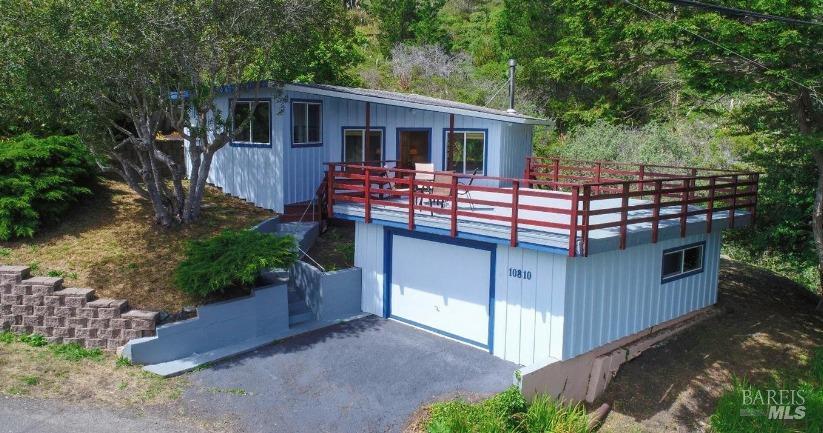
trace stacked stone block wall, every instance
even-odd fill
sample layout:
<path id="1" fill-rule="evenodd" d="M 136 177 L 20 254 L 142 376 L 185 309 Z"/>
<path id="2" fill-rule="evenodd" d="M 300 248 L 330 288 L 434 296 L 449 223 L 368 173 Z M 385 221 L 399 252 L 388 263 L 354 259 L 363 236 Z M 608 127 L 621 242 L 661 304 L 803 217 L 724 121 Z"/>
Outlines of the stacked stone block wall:
<path id="1" fill-rule="evenodd" d="M 62 288 L 62 278 L 44 277 L 29 278 L 30 269 L 24 266 L 0 266 L 0 329 L 22 334 L 36 333 L 45 336 L 50 343 L 76 343 L 88 348 L 99 348 L 113 351 L 132 339 L 155 335 L 157 312 L 130 310 L 126 300 L 96 299 L 93 289 L 77 288 Z"/>

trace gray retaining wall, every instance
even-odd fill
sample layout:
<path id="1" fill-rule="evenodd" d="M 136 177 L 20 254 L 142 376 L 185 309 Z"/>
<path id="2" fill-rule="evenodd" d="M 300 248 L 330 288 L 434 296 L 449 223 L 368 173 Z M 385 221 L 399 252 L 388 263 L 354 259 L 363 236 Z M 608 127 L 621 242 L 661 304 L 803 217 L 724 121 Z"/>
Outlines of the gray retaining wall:
<path id="1" fill-rule="evenodd" d="M 305 292 L 307 305 L 314 313 L 317 320 L 326 321 L 332 321 L 347 318 L 361 313 L 362 273 L 361 268 L 352 268 L 341 270 L 324 272 L 306 262 L 298 262 L 290 270 L 290 284 L 294 284 Z"/>
<path id="2" fill-rule="evenodd" d="M 250 296 L 197 307 L 197 317 L 187 320 L 164 325 L 157 328 L 155 337 L 136 339 L 129 342 L 122 355 L 137 364 L 154 364 L 166 362 L 231 345 L 246 340 L 270 338 L 272 341 L 282 337 L 289 332 L 287 287 L 284 283 L 256 288 Z"/>

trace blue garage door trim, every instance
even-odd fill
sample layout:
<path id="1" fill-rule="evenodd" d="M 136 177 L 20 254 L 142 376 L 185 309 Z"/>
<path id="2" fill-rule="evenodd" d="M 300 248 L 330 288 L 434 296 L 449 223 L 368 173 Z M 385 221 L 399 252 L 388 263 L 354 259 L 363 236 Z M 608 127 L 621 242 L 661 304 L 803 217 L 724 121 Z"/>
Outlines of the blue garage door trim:
<path id="1" fill-rule="evenodd" d="M 495 244 L 473 240 L 454 238 L 427 233 L 400 229 L 389 227 L 384 227 L 384 267 L 385 277 L 384 281 L 383 314 L 384 318 L 392 318 L 426 330 L 476 346 L 486 349 L 491 353 L 493 352 L 494 312 L 495 296 L 496 252 L 497 248 Z M 488 345 L 483 344 L 400 317 L 391 316 L 391 287 L 393 236 L 400 236 L 483 250 L 490 252 L 489 293 L 489 302 Z"/>

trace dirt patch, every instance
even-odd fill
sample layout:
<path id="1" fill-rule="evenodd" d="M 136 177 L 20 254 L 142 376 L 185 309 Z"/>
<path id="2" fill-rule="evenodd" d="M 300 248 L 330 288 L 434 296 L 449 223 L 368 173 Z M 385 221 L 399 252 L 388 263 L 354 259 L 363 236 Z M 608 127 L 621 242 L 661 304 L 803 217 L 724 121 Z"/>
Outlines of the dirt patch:
<path id="1" fill-rule="evenodd" d="M 725 310 L 724 314 L 706 321 L 651 350 L 625 365 L 595 407 L 604 401 L 612 404 L 613 410 L 602 429 L 606 432 L 642 431 L 647 432 L 690 432 L 707 430 L 709 416 L 714 410 L 717 398 L 730 387 L 734 377 L 745 378 L 756 383 L 762 383 L 782 371 L 799 369 L 807 361 L 809 352 L 814 347 L 823 345 L 823 318 L 814 312 L 815 304 L 810 301 L 804 288 L 785 278 L 738 262 L 723 260 L 721 265 L 718 305 Z"/>
<path id="2" fill-rule="evenodd" d="M 77 360 L 69 360 L 55 355 L 50 347 L 32 347 L 24 343 L 14 342 L 12 343 L 0 343 L 0 394 L 38 398 L 58 399 L 76 404 L 85 403 L 121 407 L 162 405 L 179 399 L 183 390 L 188 384 L 184 377 L 167 379 L 142 371 L 139 367 L 117 362 L 117 358 L 107 353 L 102 353 L 94 359 L 85 358 Z"/>
<path id="3" fill-rule="evenodd" d="M 317 238 L 316 242 L 308 252 L 309 257 L 318 262 L 327 271 L 349 268 L 354 266 L 354 248 L 355 226 L 353 222 L 340 220 L 331 221 L 327 231 Z M 314 264 L 309 258 L 304 258 L 305 261 Z"/>
<path id="4" fill-rule="evenodd" d="M 76 206 L 60 225 L 43 230 L 33 238 L 3 244 L 0 254 L 0 264 L 23 264 L 32 266 L 34 275 L 63 276 L 66 286 L 94 288 L 99 297 L 127 299 L 132 307 L 173 312 L 196 302 L 176 289 L 172 282 L 172 273 L 183 256 L 183 251 L 187 240 L 200 238 L 214 234 L 225 228 L 247 228 L 275 214 L 238 199 L 226 196 L 216 189 L 210 187 L 206 193 L 202 218 L 195 225 L 171 229 L 164 229 L 154 224 L 151 206 L 134 193 L 122 182 L 104 179 L 95 191 L 93 199 Z"/>

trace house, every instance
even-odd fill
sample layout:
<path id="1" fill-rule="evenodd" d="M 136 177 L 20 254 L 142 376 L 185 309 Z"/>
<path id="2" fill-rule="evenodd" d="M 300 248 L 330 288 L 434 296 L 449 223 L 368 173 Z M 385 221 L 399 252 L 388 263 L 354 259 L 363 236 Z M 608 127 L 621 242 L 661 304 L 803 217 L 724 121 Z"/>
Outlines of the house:
<path id="1" fill-rule="evenodd" d="M 567 360 L 710 306 L 716 302 L 722 228 L 749 225 L 754 217 L 758 178 L 756 173 L 706 169 L 533 158 L 528 157 L 523 177 L 509 178 L 446 173 L 425 182 L 425 172 L 342 163 L 329 163 L 328 209 L 335 217 L 356 221 L 355 265 L 362 269 L 362 310 L 409 324 L 473 346 L 524 366 L 541 365 Z M 478 185 L 479 180 L 494 180 L 498 185 Z"/>
<path id="2" fill-rule="evenodd" d="M 224 192 L 246 199 L 262 207 L 282 213 L 287 205 L 311 201 L 324 177 L 325 162 L 334 161 L 350 162 L 392 160 L 399 167 L 412 168 L 414 162 L 432 162 L 437 169 L 460 166 L 460 171 L 505 177 L 516 177 L 523 173 L 525 158 L 531 154 L 532 129 L 534 125 L 549 125 L 549 121 L 520 114 L 416 95 L 327 85 L 287 84 L 280 86 L 263 81 L 238 92 L 229 86 L 217 104 L 224 115 L 229 112 L 231 98 L 238 94 L 232 114 L 237 124 L 251 114 L 254 120 L 233 141 L 215 154 L 208 181 L 222 188 Z M 452 161 L 445 153 L 446 136 L 450 131 L 460 143 L 462 153 Z"/>
<path id="3" fill-rule="evenodd" d="M 526 367 L 567 360 L 707 307 L 716 302 L 722 228 L 750 225 L 755 216 L 757 173 L 696 168 L 532 158 L 533 127 L 550 122 L 525 115 L 414 95 L 322 85 L 289 84 L 243 92 L 232 113 L 239 118 L 254 116 L 250 127 L 215 156 L 209 180 L 229 193 L 282 213 L 288 205 L 313 200 L 319 192 L 328 216 L 356 221 L 355 265 L 362 269 L 361 311 L 393 319 L 475 347 Z M 435 172 L 418 170 L 414 163 L 432 163 Z M 229 96 L 220 102 L 228 109 Z"/>

